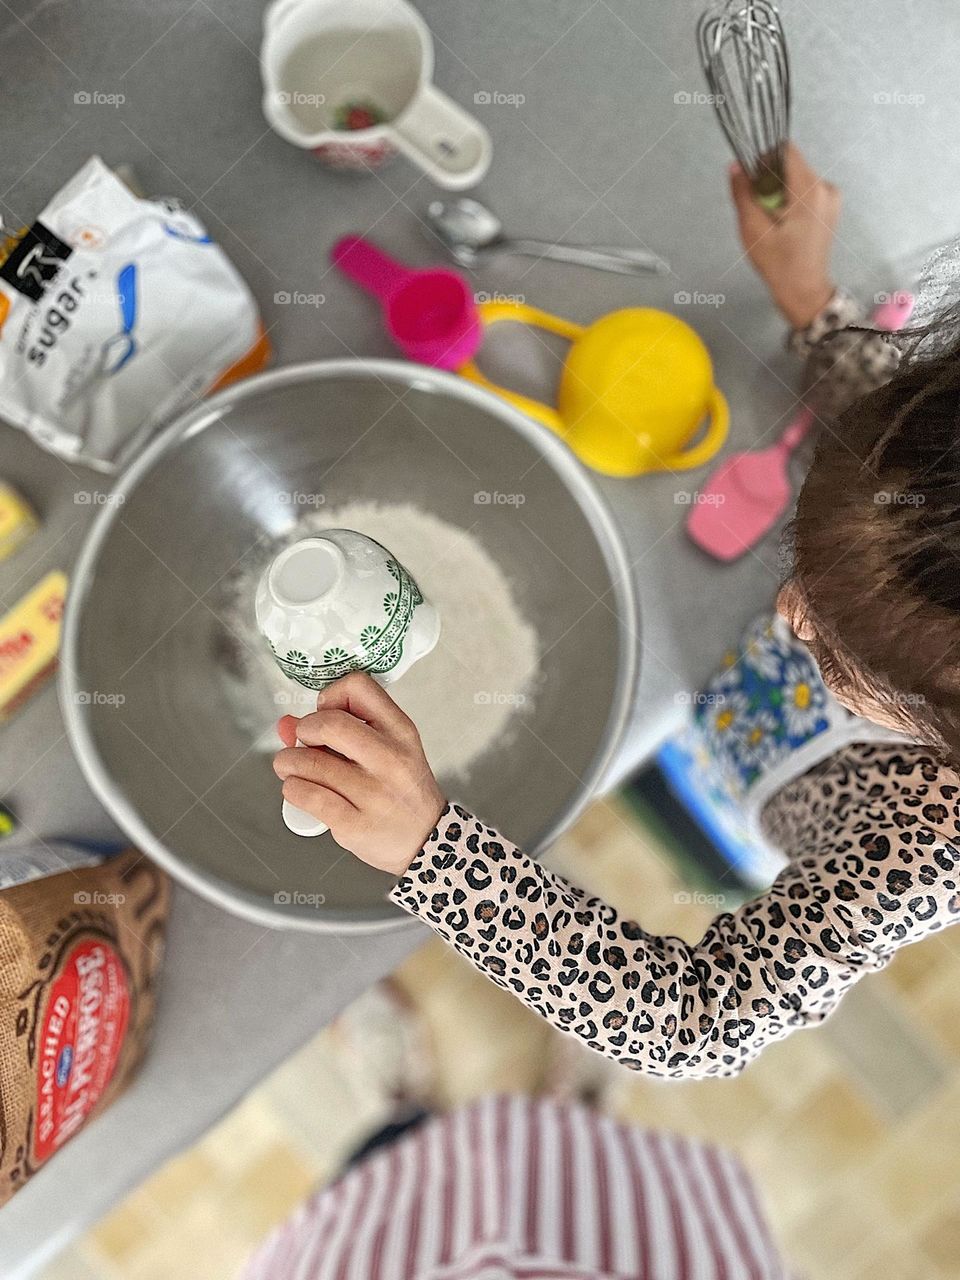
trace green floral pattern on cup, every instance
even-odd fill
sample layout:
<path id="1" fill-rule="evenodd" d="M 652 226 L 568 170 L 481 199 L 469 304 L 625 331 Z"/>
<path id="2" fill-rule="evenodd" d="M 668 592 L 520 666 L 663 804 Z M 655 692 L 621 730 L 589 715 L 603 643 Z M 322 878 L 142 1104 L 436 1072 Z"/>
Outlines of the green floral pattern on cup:
<path id="1" fill-rule="evenodd" d="M 287 676 L 308 689 L 319 690 L 353 671 L 363 670 L 373 675 L 386 673 L 398 665 L 403 654 L 403 645 L 416 607 L 423 603 L 423 597 L 415 581 L 400 563 L 391 558 L 385 567 L 397 583 L 397 589 L 385 596 L 383 603 L 385 621 L 368 623 L 361 632 L 360 651 L 351 654 L 339 647 L 326 650 L 320 662 L 313 662 L 307 653 L 292 649 L 282 656 L 271 643 L 271 649 L 280 668 Z"/>

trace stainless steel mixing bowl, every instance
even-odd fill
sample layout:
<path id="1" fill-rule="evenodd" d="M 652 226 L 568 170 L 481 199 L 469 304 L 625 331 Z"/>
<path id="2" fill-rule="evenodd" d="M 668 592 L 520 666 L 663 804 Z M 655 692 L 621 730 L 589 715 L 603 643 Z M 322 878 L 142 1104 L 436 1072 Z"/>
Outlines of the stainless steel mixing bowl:
<path id="1" fill-rule="evenodd" d="M 122 476 L 91 530 L 76 570 L 64 625 L 60 694 L 71 742 L 92 788 L 132 840 L 184 883 L 230 910 L 268 925 L 343 932 L 391 927 L 403 918 L 384 898 L 390 882 L 341 850 L 329 835 L 307 840 L 287 832 L 280 821 L 279 788 L 267 754 L 253 749 L 253 734 L 224 709 L 224 680 L 242 657 L 221 614 L 222 584 L 263 551 L 264 539 L 290 533 L 301 513 L 289 495 L 322 492 L 330 507 L 349 501 L 411 502 L 474 534 L 508 574 L 522 612 L 537 629 L 543 653 L 541 684 L 515 735 L 483 757 L 457 797 L 533 852 L 539 850 L 577 815 L 598 783 L 622 734 L 635 679 L 636 609 L 629 569 L 618 534 L 587 473 L 556 438 L 496 397 L 451 375 L 393 361 L 357 360 L 300 365 L 261 375 L 215 396 L 170 425 Z M 526 499 L 520 508 L 476 500 L 477 493 L 519 493 Z"/>

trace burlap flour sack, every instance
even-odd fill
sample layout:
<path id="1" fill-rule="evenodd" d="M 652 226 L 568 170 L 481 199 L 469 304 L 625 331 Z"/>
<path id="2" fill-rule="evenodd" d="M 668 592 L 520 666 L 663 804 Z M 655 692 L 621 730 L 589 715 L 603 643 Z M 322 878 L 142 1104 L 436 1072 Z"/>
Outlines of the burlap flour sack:
<path id="1" fill-rule="evenodd" d="M 71 869 L 33 879 L 0 889 L 0 1205 L 12 1195 L 94 1115 L 106 1107 L 129 1082 L 145 1051 L 154 1014 L 156 981 L 162 955 L 170 886 L 165 875 L 134 850 L 95 865 L 76 865 L 90 859 L 81 849 L 65 859 Z M 29 862 L 43 861 L 42 847 Z M 7 855 L 0 853 L 0 877 Z M 55 866 L 63 867 L 66 861 L 58 855 Z"/>

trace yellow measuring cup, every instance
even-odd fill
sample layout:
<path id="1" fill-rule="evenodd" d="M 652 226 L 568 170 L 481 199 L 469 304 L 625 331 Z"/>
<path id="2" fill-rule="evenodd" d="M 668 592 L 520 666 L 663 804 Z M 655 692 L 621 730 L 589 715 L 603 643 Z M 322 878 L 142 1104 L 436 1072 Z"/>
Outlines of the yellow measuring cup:
<path id="1" fill-rule="evenodd" d="M 609 475 L 623 477 L 664 470 L 686 470 L 703 464 L 715 455 L 726 439 L 730 415 L 725 397 L 714 384 L 712 364 L 706 345 L 691 327 L 669 313 L 649 308 L 631 308 L 609 313 L 586 327 L 522 303 L 486 302 L 478 307 L 484 327 L 505 321 L 525 323 L 565 337 L 573 343 L 562 368 L 556 408 L 491 382 L 472 361 L 459 368 L 463 376 L 493 391 L 557 433 L 587 466 Z"/>

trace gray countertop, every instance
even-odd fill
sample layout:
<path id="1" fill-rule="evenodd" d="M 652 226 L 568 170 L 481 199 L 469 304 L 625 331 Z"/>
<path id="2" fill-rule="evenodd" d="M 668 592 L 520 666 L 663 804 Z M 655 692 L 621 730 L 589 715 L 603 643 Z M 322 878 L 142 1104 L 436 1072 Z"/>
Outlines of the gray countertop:
<path id="1" fill-rule="evenodd" d="M 650 246 L 672 260 L 673 276 L 639 281 L 546 262 L 502 259 L 476 275 L 478 290 L 512 295 L 583 322 L 628 304 L 674 308 L 704 335 L 732 407 L 732 445 L 768 439 L 793 408 L 797 373 L 762 289 L 742 260 L 724 188 L 727 157 L 709 107 L 684 98 L 702 90 L 691 28 L 698 4 L 630 0 L 421 1 L 436 36 L 438 84 L 477 113 L 494 136 L 494 166 L 477 191 L 520 234 Z M 392 354 L 372 305 L 326 269 L 326 250 L 339 234 L 367 230 L 396 256 L 424 264 L 438 257 L 419 216 L 435 190 L 403 160 L 372 177 L 336 176 L 268 131 L 260 113 L 257 57 L 263 4 L 256 0 L 72 0 L 0 6 L 0 74 L 5 90 L 0 210 L 7 226 L 27 223 L 91 153 L 132 164 L 145 190 L 179 196 L 195 208 L 254 289 L 281 363 L 319 357 Z M 191 1142 L 282 1059 L 423 938 L 416 926 L 360 940 L 272 933 L 233 919 L 185 891 L 176 892 L 164 989 L 153 1050 L 134 1088 L 47 1166 L 0 1214 L 3 1276 L 26 1276 L 164 1159 Z M 956 230 L 960 170 L 955 121 L 960 12 L 947 0 L 900 8 L 881 24 L 867 23 L 859 0 L 840 0 L 826 8 L 783 0 L 795 71 L 795 136 L 821 170 L 844 187 L 847 202 L 835 256 L 837 276 L 869 295 L 903 283 L 903 264 Z M 750 616 L 770 603 L 776 583 L 776 539 L 731 567 L 719 568 L 686 541 L 681 523 L 702 472 L 599 483 L 624 531 L 643 609 L 642 668 L 632 728 L 610 783 L 645 757 L 682 713 L 677 694 L 699 684 Z M 0 793 L 40 835 L 109 833 L 111 824 L 88 792 L 69 753 L 53 690 L 46 689 L 0 735 Z M 0 474 L 21 488 L 43 513 L 44 528 L 26 550 L 0 567 L 0 603 L 7 607 L 49 567 L 70 567 L 92 511 L 76 495 L 105 489 L 104 479 L 43 454 L 21 434 L 0 425 Z M 489 370 L 532 386 L 549 382 L 552 358 L 537 338 L 515 333 L 492 346 Z M 125 95 L 120 107 L 74 102 L 83 91 Z M 283 292 L 325 295 L 316 308 L 274 302 Z"/>

